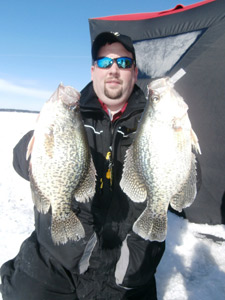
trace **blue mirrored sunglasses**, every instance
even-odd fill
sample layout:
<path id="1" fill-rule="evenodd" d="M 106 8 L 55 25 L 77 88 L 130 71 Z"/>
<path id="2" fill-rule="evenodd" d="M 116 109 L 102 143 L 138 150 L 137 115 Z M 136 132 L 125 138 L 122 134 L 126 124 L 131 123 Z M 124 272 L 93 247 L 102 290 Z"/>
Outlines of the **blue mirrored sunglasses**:
<path id="1" fill-rule="evenodd" d="M 109 68 L 112 66 L 114 62 L 116 62 L 118 67 L 124 69 L 131 68 L 134 62 L 135 61 L 131 58 L 127 57 L 122 57 L 111 59 L 113 58 L 105 57 L 99 57 L 95 62 L 99 68 L 104 68 L 102 69 Z"/>

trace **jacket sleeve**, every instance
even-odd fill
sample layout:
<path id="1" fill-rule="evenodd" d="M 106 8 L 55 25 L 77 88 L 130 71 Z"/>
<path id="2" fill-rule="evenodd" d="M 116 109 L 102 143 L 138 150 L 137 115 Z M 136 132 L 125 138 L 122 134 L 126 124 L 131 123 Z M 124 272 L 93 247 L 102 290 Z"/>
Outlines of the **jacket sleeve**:
<path id="1" fill-rule="evenodd" d="M 89 259 L 91 255 L 94 248 L 96 248 L 97 238 L 93 229 L 92 222 L 92 215 L 90 209 L 91 203 L 84 204 L 84 203 L 79 204 L 77 204 L 81 206 L 80 211 L 74 207 L 73 209 L 83 226 L 85 231 L 85 237 L 77 241 L 73 241 L 69 240 L 64 244 L 55 245 L 52 240 L 51 235 L 51 212 L 44 214 L 39 213 L 35 207 L 35 225 L 37 237 L 39 244 L 43 246 L 47 251 L 51 257 L 53 257 L 63 266 L 74 273 L 81 274 L 88 268 L 89 264 Z"/>
<path id="2" fill-rule="evenodd" d="M 149 283 L 154 276 L 158 265 L 162 257 L 165 250 L 165 242 L 156 242 L 158 241 L 151 242 L 140 237 L 132 231 L 127 236 L 122 245 L 120 257 L 117 263 L 116 268 L 115 275 L 117 284 L 124 287 L 128 288 L 139 287 Z"/>
<path id="3" fill-rule="evenodd" d="M 27 148 L 30 140 L 33 135 L 33 131 L 30 131 L 26 134 L 25 134 L 14 148 L 13 151 L 13 166 L 15 170 L 20 176 L 29 181 L 29 159 L 27 160 L 26 158 Z"/>

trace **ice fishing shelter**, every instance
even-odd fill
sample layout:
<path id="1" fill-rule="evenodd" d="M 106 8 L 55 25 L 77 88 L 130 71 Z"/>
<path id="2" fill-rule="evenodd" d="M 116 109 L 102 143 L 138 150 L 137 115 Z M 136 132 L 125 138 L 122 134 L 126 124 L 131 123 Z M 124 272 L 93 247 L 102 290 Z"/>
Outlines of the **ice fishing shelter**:
<path id="1" fill-rule="evenodd" d="M 225 185 L 225 0 L 207 0 L 189 6 L 177 5 L 174 9 L 153 13 L 142 13 L 104 17 L 89 19 L 90 33 L 92 42 L 100 32 L 109 31 L 118 32 L 129 35 L 133 39 L 136 52 L 139 74 L 138 85 L 146 92 L 147 83 L 156 77 L 171 76 L 182 68 L 186 73 L 175 85 L 176 90 L 182 95 L 189 107 L 189 116 L 192 122 L 192 126 L 199 138 L 202 154 L 198 156 L 201 165 L 202 179 L 201 188 L 193 205 L 184 210 L 185 217 L 194 223 L 225 224 L 225 201 L 224 197 Z"/>

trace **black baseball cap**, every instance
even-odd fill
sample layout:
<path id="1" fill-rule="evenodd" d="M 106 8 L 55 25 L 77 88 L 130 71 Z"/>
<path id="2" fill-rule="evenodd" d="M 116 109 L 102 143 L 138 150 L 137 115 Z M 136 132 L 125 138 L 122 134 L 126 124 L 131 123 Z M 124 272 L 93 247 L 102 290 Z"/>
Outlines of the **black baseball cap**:
<path id="1" fill-rule="evenodd" d="M 135 50 L 133 44 L 132 39 L 128 36 L 121 34 L 118 32 L 103 32 L 98 35 L 97 36 L 93 42 L 92 47 L 92 57 L 93 61 L 96 61 L 98 57 L 98 53 L 101 47 L 107 44 L 107 43 L 111 44 L 115 42 L 119 42 L 120 43 L 124 46 L 126 50 L 132 53 L 134 61 L 136 62 Z"/>

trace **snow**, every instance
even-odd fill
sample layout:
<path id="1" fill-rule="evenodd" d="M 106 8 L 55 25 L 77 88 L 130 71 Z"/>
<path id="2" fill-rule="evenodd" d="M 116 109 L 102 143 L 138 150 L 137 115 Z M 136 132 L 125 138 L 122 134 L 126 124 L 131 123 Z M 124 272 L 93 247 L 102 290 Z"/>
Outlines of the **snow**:
<path id="1" fill-rule="evenodd" d="M 168 217 L 168 232 L 165 253 L 158 268 L 156 277 L 159 300 L 213 300 L 225 300 L 225 225 L 217 225 L 197 224 L 191 223 L 169 212 Z M 37 114 L 33 113 L 5 112 L 0 112 L 0 129 L 1 149 L 0 164 L 1 168 L 0 175 L 0 266 L 6 261 L 13 258 L 18 252 L 22 241 L 27 238 L 34 229 L 33 208 L 30 191 L 29 183 L 20 177 L 14 170 L 12 166 L 12 152 L 13 148 L 20 138 L 28 131 L 34 127 Z"/>

